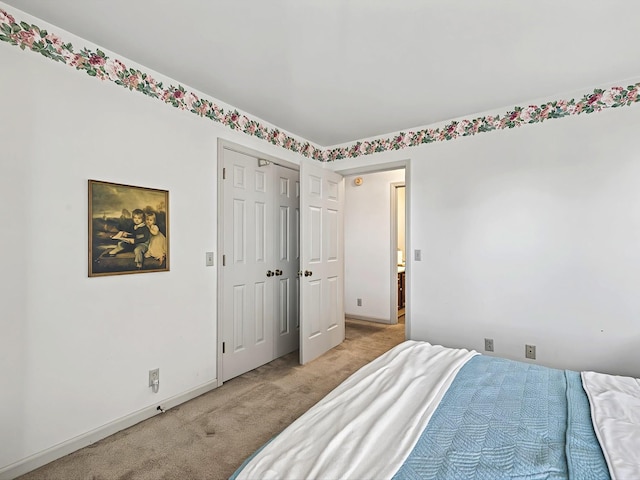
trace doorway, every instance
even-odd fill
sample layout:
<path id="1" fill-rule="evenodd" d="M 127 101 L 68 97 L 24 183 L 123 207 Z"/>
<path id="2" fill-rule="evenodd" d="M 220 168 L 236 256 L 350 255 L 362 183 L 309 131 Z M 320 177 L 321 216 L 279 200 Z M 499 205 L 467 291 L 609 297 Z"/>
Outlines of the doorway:
<path id="1" fill-rule="evenodd" d="M 352 174 L 346 177 L 345 238 L 345 259 L 346 269 L 345 292 L 345 312 L 350 318 L 388 324 L 396 324 L 398 320 L 398 244 L 402 245 L 403 251 L 407 250 L 404 233 L 406 227 L 402 226 L 403 235 L 402 240 L 398 242 L 398 228 L 396 186 L 406 186 L 406 169 L 402 166 L 387 170 Z M 403 272 L 400 278 L 404 283 L 401 289 L 404 293 L 407 283 Z M 399 222 L 404 225 L 404 215 Z M 401 293 L 400 298 L 406 298 Z"/>

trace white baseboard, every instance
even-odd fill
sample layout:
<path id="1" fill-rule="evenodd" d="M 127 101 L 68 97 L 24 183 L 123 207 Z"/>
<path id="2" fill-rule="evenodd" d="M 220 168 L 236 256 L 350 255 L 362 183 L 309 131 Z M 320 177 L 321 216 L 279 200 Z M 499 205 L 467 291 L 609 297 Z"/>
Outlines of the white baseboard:
<path id="1" fill-rule="evenodd" d="M 167 410 L 212 390 L 219 386 L 218 380 L 216 379 L 178 395 L 166 399 L 120 418 L 102 426 L 30 456 L 7 466 L 0 468 L 0 480 L 11 480 L 71 453 L 154 416 L 161 413 L 157 409 L 158 405 Z"/>
<path id="2" fill-rule="evenodd" d="M 389 324 L 391 324 L 388 318 L 381 318 L 356 315 L 345 313 L 345 317 L 348 319 L 351 318 L 351 319 L 367 321 L 378 323 Z"/>

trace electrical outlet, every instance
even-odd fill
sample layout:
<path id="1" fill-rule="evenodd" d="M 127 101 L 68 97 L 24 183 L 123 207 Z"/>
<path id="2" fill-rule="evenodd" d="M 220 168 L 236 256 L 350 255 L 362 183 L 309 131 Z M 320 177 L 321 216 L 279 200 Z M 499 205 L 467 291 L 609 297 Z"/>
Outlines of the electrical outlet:
<path id="1" fill-rule="evenodd" d="M 361 298 L 357 298 L 357 306 L 362 306 L 362 300 Z"/>
<path id="2" fill-rule="evenodd" d="M 494 343 L 493 339 L 485 338 L 484 340 L 485 344 L 485 348 L 484 346 L 485 351 L 493 352 L 494 350 Z"/>
<path id="3" fill-rule="evenodd" d="M 149 387 L 151 387 L 155 386 L 159 384 L 159 369 L 152 369 L 154 370 L 149 370 Z"/>
<path id="4" fill-rule="evenodd" d="M 536 346 L 534 345 L 525 345 L 525 357 L 528 359 L 536 359 Z"/>

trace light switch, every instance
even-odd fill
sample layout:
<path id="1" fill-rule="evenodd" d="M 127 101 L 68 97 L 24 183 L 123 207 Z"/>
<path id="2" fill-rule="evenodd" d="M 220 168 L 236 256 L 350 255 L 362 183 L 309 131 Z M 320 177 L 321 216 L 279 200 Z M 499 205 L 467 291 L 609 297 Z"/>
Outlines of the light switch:
<path id="1" fill-rule="evenodd" d="M 421 255 L 421 250 L 417 249 L 415 250 L 414 251 L 414 260 L 416 261 L 420 261 L 422 260 Z"/>
<path id="2" fill-rule="evenodd" d="M 214 252 L 206 252 L 206 266 L 214 266 Z"/>

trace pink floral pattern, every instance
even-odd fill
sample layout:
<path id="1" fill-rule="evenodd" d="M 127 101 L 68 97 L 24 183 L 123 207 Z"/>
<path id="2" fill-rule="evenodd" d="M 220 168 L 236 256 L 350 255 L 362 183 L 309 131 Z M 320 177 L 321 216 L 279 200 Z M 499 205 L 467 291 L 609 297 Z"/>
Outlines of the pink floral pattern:
<path id="1" fill-rule="evenodd" d="M 105 80 L 160 100 L 175 107 L 214 121 L 233 129 L 264 140 L 288 150 L 316 160 L 326 162 L 412 147 L 439 141 L 444 141 L 491 131 L 517 127 L 572 115 L 597 112 L 610 108 L 629 106 L 639 101 L 640 82 L 626 87 L 617 86 L 604 89 L 597 89 L 578 100 L 557 100 L 538 105 L 516 107 L 502 115 L 489 115 L 472 119 L 456 120 L 442 127 L 397 133 L 390 137 L 356 142 L 352 145 L 323 149 L 292 137 L 276 128 L 269 127 L 235 110 L 226 111 L 211 101 L 186 90 L 182 85 L 164 85 L 142 71 L 127 67 L 122 61 L 109 57 L 98 48 L 94 51 L 86 48 L 76 51 L 71 43 L 65 43 L 59 37 L 36 26 L 23 22 L 18 23 L 12 15 L 0 8 L 0 41 L 39 53 L 46 57 L 84 71 L 89 75 Z"/>

